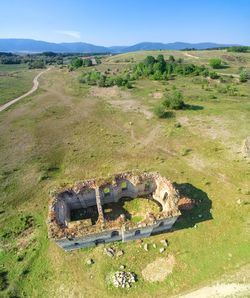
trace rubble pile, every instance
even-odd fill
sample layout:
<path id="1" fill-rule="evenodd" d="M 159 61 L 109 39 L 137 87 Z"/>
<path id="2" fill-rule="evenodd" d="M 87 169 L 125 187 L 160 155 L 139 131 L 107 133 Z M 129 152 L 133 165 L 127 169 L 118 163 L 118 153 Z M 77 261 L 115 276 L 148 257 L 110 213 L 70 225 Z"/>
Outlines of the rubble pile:
<path id="1" fill-rule="evenodd" d="M 125 288 L 130 288 L 132 285 L 132 283 L 135 283 L 136 279 L 136 277 L 134 273 L 132 272 L 118 271 L 114 273 L 112 280 L 114 286 L 118 288 L 118 287 Z"/>

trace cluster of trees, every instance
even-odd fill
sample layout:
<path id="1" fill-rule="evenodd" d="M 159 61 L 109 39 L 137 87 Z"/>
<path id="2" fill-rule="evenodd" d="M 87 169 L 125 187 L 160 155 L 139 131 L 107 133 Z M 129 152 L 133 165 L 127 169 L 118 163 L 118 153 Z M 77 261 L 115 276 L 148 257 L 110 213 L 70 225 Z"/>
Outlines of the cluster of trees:
<path id="1" fill-rule="evenodd" d="M 169 110 L 178 110 L 182 109 L 186 106 L 184 102 L 182 93 L 180 91 L 176 90 L 175 90 L 171 93 L 173 94 L 167 95 L 165 93 L 164 99 L 155 107 L 154 111 L 157 117 L 158 116 L 160 118 L 167 118 L 169 114 L 170 116 Z"/>
<path id="2" fill-rule="evenodd" d="M 20 56 L 10 53 L 0 52 L 0 64 L 19 64 L 22 62 L 22 58 L 21 60 Z"/>
<path id="3" fill-rule="evenodd" d="M 37 68 L 35 67 L 41 68 L 42 64 L 44 65 L 44 66 L 48 64 L 49 65 L 53 64 L 62 65 L 64 56 L 63 54 L 59 54 L 51 52 L 47 52 L 35 54 L 19 54 L 21 55 L 10 53 L 0 52 L 0 64 L 28 64 L 30 68 Z"/>
<path id="4" fill-rule="evenodd" d="M 228 48 L 227 51 L 230 52 L 238 52 L 243 53 L 250 52 L 250 46 L 235 46 Z"/>
<path id="5" fill-rule="evenodd" d="M 42 60 L 35 60 L 28 63 L 28 68 L 31 69 L 42 69 L 46 67 L 45 62 Z"/>
<path id="6" fill-rule="evenodd" d="M 119 86 L 125 86 L 132 89 L 132 82 L 140 78 L 147 78 L 155 80 L 166 80 L 170 79 L 175 75 L 202 75 L 205 77 L 209 76 L 210 78 L 215 79 L 219 78 L 219 75 L 214 71 L 209 71 L 206 67 L 202 65 L 198 65 L 183 63 L 183 60 L 181 58 L 177 60 L 172 56 L 169 56 L 168 60 L 165 60 L 163 55 L 158 55 L 158 57 L 156 58 L 152 56 L 147 56 L 144 61 L 135 65 L 132 70 L 127 71 L 123 74 L 119 76 L 109 76 L 106 74 L 99 72 L 95 70 L 88 72 L 83 73 L 78 80 L 82 83 L 85 83 L 89 85 L 97 85 L 101 87 L 108 87 L 116 85 Z M 78 68 L 83 66 L 83 60 L 79 58 L 74 58 L 71 62 L 71 67 Z"/>
<path id="7" fill-rule="evenodd" d="M 141 77 L 145 77 L 156 80 L 166 80 L 170 79 L 174 75 L 197 75 L 210 76 L 210 72 L 205 66 L 201 65 L 196 65 L 188 63 L 183 63 L 183 60 L 181 59 L 176 60 L 173 56 L 169 56 L 169 60 L 165 60 L 163 55 L 158 55 L 157 59 L 152 56 L 147 56 L 145 60 L 134 67 L 132 74 L 132 79 L 137 79 Z"/>
<path id="8" fill-rule="evenodd" d="M 75 57 L 71 60 L 70 65 L 71 70 L 76 69 L 83 66 L 85 67 L 89 67 L 93 65 L 92 60 L 88 58 L 83 59 L 78 57 Z"/>
<path id="9" fill-rule="evenodd" d="M 100 72 L 94 70 L 90 72 L 84 73 L 80 76 L 79 81 L 81 83 L 85 83 L 89 85 L 96 85 L 100 87 L 110 87 L 115 85 L 121 87 L 121 86 L 125 86 L 128 88 L 132 88 L 132 85 L 129 79 L 129 76 L 124 77 L 122 76 L 108 76 Z"/>

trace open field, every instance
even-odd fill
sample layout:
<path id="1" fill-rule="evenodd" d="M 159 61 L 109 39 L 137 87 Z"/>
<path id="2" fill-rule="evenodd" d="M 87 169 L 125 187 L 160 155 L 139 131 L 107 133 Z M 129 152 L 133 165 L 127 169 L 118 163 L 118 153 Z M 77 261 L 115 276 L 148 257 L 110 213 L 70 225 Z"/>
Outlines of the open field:
<path id="1" fill-rule="evenodd" d="M 70 72 L 66 69 L 55 68 L 41 77 L 39 90 L 6 110 L 0 113 L 0 247 L 1 281 L 5 289 L 0 295 L 7 298 L 10 293 L 19 297 L 170 297 L 205 285 L 219 279 L 226 273 L 234 274 L 250 262 L 250 159 L 244 156 L 242 149 L 243 141 L 250 136 L 250 82 L 239 84 L 237 78 L 224 77 L 225 82 L 190 76 L 180 76 L 168 81 L 137 80 L 132 89 L 91 87 L 78 82 L 79 71 Z M 67 253 L 48 240 L 46 223 L 49 192 L 59 187 L 89 178 L 106 176 L 110 174 L 133 169 L 156 171 L 176 182 L 185 194 L 201 201 L 201 205 L 182 217 L 176 224 L 173 232 L 154 236 L 143 241 L 149 244 L 149 251 L 145 251 L 139 242 L 116 243 L 108 245 L 123 250 L 125 254 L 118 258 L 110 258 L 103 254 L 103 245 Z M 164 92 L 170 93 L 174 88 L 181 90 L 190 108 L 174 112 L 171 118 L 158 120 L 152 111 L 156 103 L 160 102 Z M 164 282 L 152 283 L 144 281 L 141 272 L 150 263 L 160 256 L 174 255 L 176 263 L 172 273 Z M 136 273 L 139 281 L 130 289 L 117 289 L 107 286 L 106 278 L 113 271 L 119 270 L 120 264 Z M 208 63 L 209 57 L 219 57 L 225 54 L 234 57 L 236 53 L 228 53 L 221 51 L 187 52 L 201 59 L 184 56 L 184 52 L 162 51 L 153 54 L 173 55 L 195 63 Z M 95 69 L 119 69 L 127 66 L 113 61 L 132 57 L 138 61 L 152 52 L 141 52 L 110 57 Z M 232 67 L 221 70 L 237 74 L 242 62 L 232 62 Z M 164 253 L 159 254 L 161 239 L 168 239 L 169 245 Z M 244 66 L 250 67 L 250 54 L 236 54 L 245 58 Z M 244 273 L 245 279 L 239 278 L 234 281 L 243 283 L 250 279 L 249 270 Z M 85 263 L 91 257 L 95 263 L 90 266 Z M 224 90 L 227 85 L 234 87 L 233 91 Z M 130 213 L 138 207 L 131 205 Z"/>
<path id="2" fill-rule="evenodd" d="M 6 65 L 0 64 L 0 105 L 1 105 L 21 95 L 31 89 L 33 79 L 35 76 L 39 71 L 40 70 L 33 70 L 35 69 L 29 70 L 27 66 L 27 65 L 20 64 L 14 65 Z"/>

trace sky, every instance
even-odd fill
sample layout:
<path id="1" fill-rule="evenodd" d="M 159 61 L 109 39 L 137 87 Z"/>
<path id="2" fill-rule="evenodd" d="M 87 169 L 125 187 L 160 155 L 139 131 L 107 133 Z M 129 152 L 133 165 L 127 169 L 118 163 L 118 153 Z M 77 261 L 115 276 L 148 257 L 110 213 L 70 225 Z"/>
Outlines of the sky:
<path id="1" fill-rule="evenodd" d="M 229 43 L 250 45 L 250 0 L 132 0 L 0 0 L 0 38 L 28 38 L 53 42 L 85 42 L 104 46 L 129 45 L 144 41 L 168 43 L 178 41 L 195 43 L 200 42 L 206 42 Z"/>

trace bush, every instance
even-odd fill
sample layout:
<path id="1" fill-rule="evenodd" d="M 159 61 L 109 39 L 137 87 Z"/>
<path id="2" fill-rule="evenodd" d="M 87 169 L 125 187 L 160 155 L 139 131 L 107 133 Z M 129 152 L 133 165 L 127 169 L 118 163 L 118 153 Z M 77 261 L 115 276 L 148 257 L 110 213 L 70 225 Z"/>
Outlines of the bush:
<path id="1" fill-rule="evenodd" d="M 176 90 L 171 94 L 173 95 L 168 96 L 163 102 L 163 104 L 166 108 L 174 110 L 179 110 L 184 108 L 185 106 L 185 104 L 183 100 L 183 96 L 181 92 Z"/>
<path id="2" fill-rule="evenodd" d="M 155 113 L 157 117 L 161 118 L 165 118 L 165 115 L 167 111 L 166 112 L 166 107 L 162 104 L 164 103 L 161 103 L 157 105 L 154 109 L 154 113 Z"/>
<path id="3" fill-rule="evenodd" d="M 241 70 L 240 75 L 240 79 L 239 77 L 240 82 L 243 82 L 241 83 L 246 82 L 247 82 L 248 78 L 248 72 L 247 74 L 246 70 Z"/>
<path id="4" fill-rule="evenodd" d="M 215 71 L 211 71 L 210 73 L 209 71 L 209 77 L 212 79 L 218 79 L 219 77 L 219 76 Z"/>
<path id="5" fill-rule="evenodd" d="M 217 69 L 223 68 L 224 64 L 223 66 L 223 61 L 221 59 L 217 58 L 213 58 L 209 60 L 209 64 L 212 68 Z"/>

